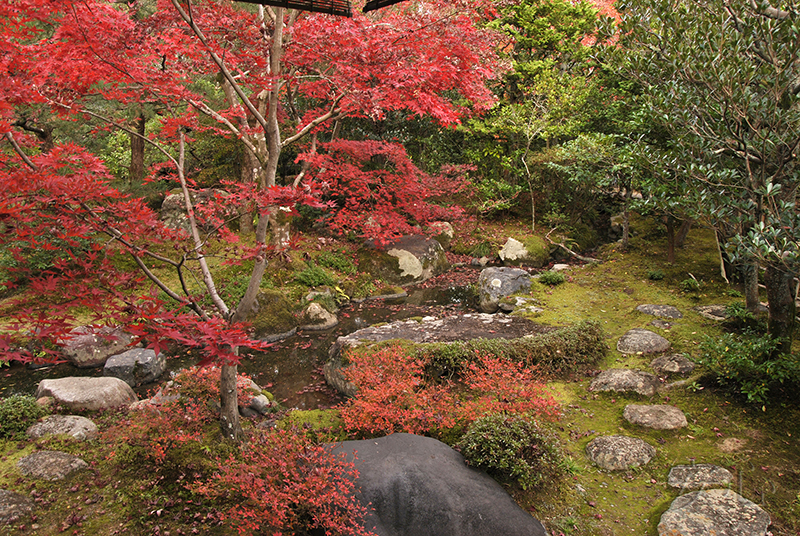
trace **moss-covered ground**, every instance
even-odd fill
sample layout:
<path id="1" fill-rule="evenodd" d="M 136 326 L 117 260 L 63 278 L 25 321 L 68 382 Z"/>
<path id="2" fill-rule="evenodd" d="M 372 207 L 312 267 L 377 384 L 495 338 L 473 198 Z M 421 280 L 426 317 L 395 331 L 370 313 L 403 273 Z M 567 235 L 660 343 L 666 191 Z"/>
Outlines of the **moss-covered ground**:
<path id="1" fill-rule="evenodd" d="M 549 387 L 562 406 L 563 417 L 555 424 L 569 456 L 569 475 L 562 481 L 532 492 L 508 488 L 518 502 L 546 524 L 551 535 L 656 535 L 659 518 L 679 492 L 666 486 L 668 470 L 676 464 L 712 463 L 724 466 L 735 474 L 734 489 L 770 512 L 773 520 L 772 535 L 800 535 L 800 411 L 789 397 L 779 398 L 764 407 L 750 405 L 711 382 L 700 368 L 688 378 L 673 377 L 667 381 L 686 380 L 684 384 L 660 392 L 652 398 L 631 395 L 588 392 L 591 374 L 550 380 Z M 667 338 L 675 351 L 697 358 L 703 337 L 718 337 L 724 327 L 697 314 L 695 306 L 742 301 L 735 290 L 720 277 L 717 245 L 710 230 L 694 228 L 673 264 L 667 264 L 666 240 L 658 227 L 640 219 L 634 225 L 630 247 L 624 251 L 615 243 L 594 254 L 604 262 L 570 269 L 566 283 L 553 287 L 535 283 L 531 291 L 544 310 L 534 320 L 551 325 L 566 325 L 589 319 L 602 323 L 610 350 L 596 370 L 625 367 L 649 370 L 650 356 L 620 354 L 615 343 L 629 328 L 649 328 Z M 53 439 L 32 441 L 0 440 L 0 487 L 35 496 L 39 509 L 33 519 L 0 528 L 0 534 L 73 535 L 114 534 L 233 534 L 213 518 L 213 508 L 182 500 L 179 507 L 167 489 L 147 475 L 109 464 L 107 446 L 96 441 L 85 443 Z M 295 276 L 309 266 L 309 256 L 329 270 L 349 295 L 373 281 L 361 281 L 347 261 L 354 258 L 350 244 L 309 239 L 301 251 L 275 263 L 264 288 L 282 288 L 292 300 L 299 301 L 309 288 L 298 283 Z M 590 464 L 584 453 L 587 442 L 601 434 L 621 433 L 641 438 L 657 448 L 657 455 L 648 465 L 629 471 L 607 473 Z M 22 478 L 15 464 L 19 458 L 41 447 L 78 453 L 90 463 L 91 471 L 64 483 L 31 482 Z M 628 403 L 672 404 L 685 411 L 690 426 L 678 431 L 652 431 L 626 423 L 621 414 Z M 482 224 L 480 229 L 467 229 L 453 242 L 456 253 L 496 252 L 510 233 L 507 224 Z M 653 317 L 635 311 L 635 306 L 646 303 L 674 305 L 684 314 L 667 329 L 652 326 Z M 323 411 L 318 415 L 294 416 L 294 421 L 318 420 L 327 431 L 324 437 L 339 437 L 335 415 Z M 232 292 L 247 275 L 247 266 L 229 267 Z M 687 279 L 700 283 L 696 290 L 685 291 Z M 320 250 L 337 254 L 322 260 Z M 113 418 L 98 423 L 107 427 Z"/>

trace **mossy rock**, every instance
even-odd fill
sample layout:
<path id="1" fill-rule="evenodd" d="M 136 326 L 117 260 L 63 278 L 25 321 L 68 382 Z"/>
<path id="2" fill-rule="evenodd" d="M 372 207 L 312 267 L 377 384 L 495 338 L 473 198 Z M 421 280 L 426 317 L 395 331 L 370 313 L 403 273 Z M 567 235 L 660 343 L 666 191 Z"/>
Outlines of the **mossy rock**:
<path id="1" fill-rule="evenodd" d="M 498 254 L 506 266 L 529 266 L 537 268 L 544 266 L 550 260 L 550 250 L 546 242 L 539 236 L 534 235 L 526 237 L 521 240 L 510 237 Z"/>
<path id="2" fill-rule="evenodd" d="M 380 279 L 392 285 L 407 285 L 421 282 L 449 270 L 449 265 L 444 250 L 437 241 L 420 236 L 407 236 L 379 245 L 369 242 L 358 251 L 358 262 L 360 270 L 371 275 L 373 279 Z"/>
<path id="3" fill-rule="evenodd" d="M 255 312 L 250 315 L 248 319 L 252 324 L 256 338 L 264 338 L 271 335 L 286 333 L 296 328 L 298 322 L 294 314 L 293 305 L 282 292 L 275 290 L 262 290 L 257 297 L 257 307 Z"/>

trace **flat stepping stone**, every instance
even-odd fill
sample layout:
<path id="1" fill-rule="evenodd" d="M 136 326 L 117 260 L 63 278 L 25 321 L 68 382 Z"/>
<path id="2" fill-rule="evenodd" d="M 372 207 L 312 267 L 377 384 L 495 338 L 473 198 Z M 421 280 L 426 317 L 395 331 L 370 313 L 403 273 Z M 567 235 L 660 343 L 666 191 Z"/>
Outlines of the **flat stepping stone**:
<path id="1" fill-rule="evenodd" d="M 594 439 L 586 446 L 586 453 L 590 460 L 601 468 L 612 471 L 629 469 L 647 464 L 656 454 L 655 448 L 641 439 L 625 436 L 614 435 L 610 436 L 601 436 Z"/>
<path id="2" fill-rule="evenodd" d="M 698 313 L 705 318 L 716 321 L 724 321 L 727 317 L 726 306 L 722 305 L 706 305 L 702 306 L 697 306 L 695 309 Z"/>
<path id="3" fill-rule="evenodd" d="M 0 525 L 13 524 L 20 520 L 23 516 L 27 516 L 33 509 L 34 504 L 32 500 L 25 496 L 8 490 L 0 489 Z"/>
<path id="4" fill-rule="evenodd" d="M 649 428 L 659 430 L 674 430 L 687 426 L 687 421 L 683 412 L 676 407 L 669 405 L 644 405 L 632 404 L 625 407 L 623 412 L 623 416 L 628 422 Z"/>
<path id="5" fill-rule="evenodd" d="M 729 486 L 733 481 L 733 476 L 726 468 L 711 464 L 697 464 L 693 465 L 681 465 L 672 467 L 669 473 L 667 482 L 670 487 L 682 489 L 700 489 L 717 488 Z"/>
<path id="6" fill-rule="evenodd" d="M 73 411 L 95 411 L 112 407 L 127 406 L 138 401 L 138 397 L 129 385 L 121 379 L 113 377 L 64 377 L 66 378 L 41 380 L 37 389 L 36 398 L 51 397 L 59 404 Z"/>
<path id="7" fill-rule="evenodd" d="M 26 476 L 50 481 L 61 480 L 74 473 L 88 468 L 88 464 L 78 457 L 59 451 L 55 451 L 41 450 L 22 458 L 17 462 L 17 466 L 24 476 Z"/>
<path id="8" fill-rule="evenodd" d="M 669 355 L 660 356 L 651 361 L 650 365 L 657 374 L 680 374 L 684 375 L 692 372 L 696 366 L 695 363 L 681 354 L 673 354 Z"/>
<path id="9" fill-rule="evenodd" d="M 634 392 L 646 396 L 651 396 L 655 395 L 659 382 L 658 378 L 654 375 L 640 370 L 624 369 L 609 369 L 599 374 L 591 383 L 588 389 L 590 391 L 597 391 Z"/>
<path id="10" fill-rule="evenodd" d="M 679 319 L 683 317 L 683 314 L 676 307 L 668 305 L 640 304 L 634 309 L 645 314 L 646 314 L 663 318 Z"/>
<path id="11" fill-rule="evenodd" d="M 769 514 L 757 505 L 728 489 L 713 489 L 710 490 L 690 492 L 675 499 L 668 510 L 662 515 L 658 528 L 658 536 L 710 536 L 765 536 L 771 522 Z"/>
<path id="12" fill-rule="evenodd" d="M 667 351 L 671 345 L 667 339 L 651 331 L 640 328 L 634 328 L 625 333 L 619 340 L 617 344 L 617 350 L 623 354 L 654 353 L 658 353 Z"/>
<path id="13" fill-rule="evenodd" d="M 69 435 L 81 441 L 95 437 L 98 430 L 94 422 L 85 417 L 73 415 L 51 415 L 28 428 L 27 434 L 30 438 L 35 439 L 48 435 Z"/>

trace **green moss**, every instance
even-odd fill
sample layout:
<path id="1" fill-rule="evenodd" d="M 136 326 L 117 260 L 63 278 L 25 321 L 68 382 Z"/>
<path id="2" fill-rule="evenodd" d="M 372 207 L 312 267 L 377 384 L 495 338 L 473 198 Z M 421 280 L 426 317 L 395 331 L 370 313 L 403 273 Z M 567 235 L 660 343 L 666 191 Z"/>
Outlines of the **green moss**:
<path id="1" fill-rule="evenodd" d="M 529 256 L 529 260 L 526 264 L 538 267 L 545 265 L 548 261 L 550 256 L 549 247 L 543 238 L 537 235 L 536 235 L 526 237 L 521 241 L 528 252 Z"/>
<path id="2" fill-rule="evenodd" d="M 282 292 L 275 290 L 262 290 L 259 294 L 257 298 L 259 310 L 248 319 L 252 323 L 254 331 L 256 337 L 262 337 L 273 334 L 284 333 L 292 329 L 297 326 L 297 321 L 293 313 L 293 308 L 292 304 L 285 296 Z"/>
<path id="3" fill-rule="evenodd" d="M 313 438 L 316 442 L 330 442 L 347 440 L 347 436 L 338 410 L 295 410 L 288 412 L 284 418 L 280 420 L 277 426 L 281 429 L 296 429 L 303 430 Z"/>

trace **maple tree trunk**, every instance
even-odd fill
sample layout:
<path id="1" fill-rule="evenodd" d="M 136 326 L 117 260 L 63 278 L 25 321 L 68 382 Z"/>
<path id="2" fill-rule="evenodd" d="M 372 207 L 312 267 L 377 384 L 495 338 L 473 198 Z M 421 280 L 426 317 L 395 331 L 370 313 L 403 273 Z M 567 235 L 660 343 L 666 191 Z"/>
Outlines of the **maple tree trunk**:
<path id="1" fill-rule="evenodd" d="M 240 442 L 244 435 L 239 418 L 237 385 L 237 365 L 222 365 L 221 369 L 220 390 L 220 425 L 223 437 L 236 442 Z"/>
<path id="2" fill-rule="evenodd" d="M 136 122 L 136 134 L 130 134 L 131 161 L 129 168 L 129 185 L 140 184 L 144 178 L 145 141 L 144 141 L 146 122 L 144 115 L 140 114 Z"/>
<path id="3" fill-rule="evenodd" d="M 244 150 L 240 176 L 242 183 L 253 183 L 257 181 L 261 166 L 257 158 L 246 146 Z M 253 222 L 253 212 L 244 204 L 240 209 L 241 213 L 239 219 L 240 234 L 245 235 L 251 235 L 255 233 L 255 228 Z"/>
<path id="4" fill-rule="evenodd" d="M 758 265 L 755 263 L 751 263 L 741 267 L 741 271 L 743 276 L 743 287 L 745 298 L 745 304 L 747 310 L 754 313 L 757 312 L 760 305 L 760 299 L 758 285 L 759 278 L 758 271 Z"/>

